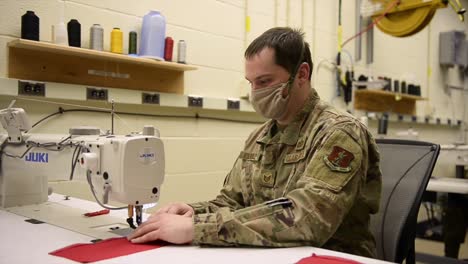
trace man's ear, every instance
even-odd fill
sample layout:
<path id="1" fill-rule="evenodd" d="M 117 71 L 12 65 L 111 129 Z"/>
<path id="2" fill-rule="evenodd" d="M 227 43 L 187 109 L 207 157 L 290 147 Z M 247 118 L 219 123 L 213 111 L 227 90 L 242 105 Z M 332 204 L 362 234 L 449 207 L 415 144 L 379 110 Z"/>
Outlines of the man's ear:
<path id="1" fill-rule="evenodd" d="M 300 66 L 298 72 L 298 76 L 297 76 L 300 81 L 304 80 L 308 81 L 309 74 L 310 70 L 310 66 L 305 62 L 303 62 Z"/>

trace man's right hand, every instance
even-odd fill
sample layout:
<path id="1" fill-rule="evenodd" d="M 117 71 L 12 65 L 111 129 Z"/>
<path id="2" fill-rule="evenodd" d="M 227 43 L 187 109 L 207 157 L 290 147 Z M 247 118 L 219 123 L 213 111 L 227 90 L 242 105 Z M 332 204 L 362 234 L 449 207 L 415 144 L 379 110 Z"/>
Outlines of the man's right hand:
<path id="1" fill-rule="evenodd" d="M 165 206 L 156 211 L 149 219 L 158 214 L 165 213 L 180 215 L 184 216 L 191 217 L 193 216 L 194 212 L 193 208 L 187 204 L 178 202 L 176 203 L 172 203 Z"/>

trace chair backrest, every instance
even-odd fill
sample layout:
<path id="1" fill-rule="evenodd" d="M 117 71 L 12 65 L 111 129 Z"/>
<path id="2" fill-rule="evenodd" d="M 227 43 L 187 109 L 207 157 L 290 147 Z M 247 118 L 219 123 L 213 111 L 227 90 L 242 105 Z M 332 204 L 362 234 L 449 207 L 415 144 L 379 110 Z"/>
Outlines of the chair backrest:
<path id="1" fill-rule="evenodd" d="M 382 192 L 379 212 L 371 217 L 371 230 L 375 237 L 377 248 L 377 255 L 379 259 L 400 263 L 411 254 L 414 256 L 414 245 L 417 216 L 423 194 L 430 178 L 440 150 L 440 146 L 432 143 L 417 141 L 386 139 L 376 139 L 381 157 L 380 165 L 382 173 Z"/>

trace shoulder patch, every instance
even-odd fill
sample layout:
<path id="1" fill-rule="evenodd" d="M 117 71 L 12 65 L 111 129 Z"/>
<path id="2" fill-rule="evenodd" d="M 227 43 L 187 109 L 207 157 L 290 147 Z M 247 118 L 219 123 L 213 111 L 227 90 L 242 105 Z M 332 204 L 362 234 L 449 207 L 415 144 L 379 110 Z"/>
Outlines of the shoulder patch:
<path id="1" fill-rule="evenodd" d="M 326 155 L 325 155 L 323 159 L 325 163 L 332 171 L 343 172 L 345 173 L 351 171 L 351 168 L 352 169 L 350 165 L 352 160 L 354 159 L 354 155 L 350 152 L 338 146 L 333 146 L 333 148 L 330 154 Z"/>

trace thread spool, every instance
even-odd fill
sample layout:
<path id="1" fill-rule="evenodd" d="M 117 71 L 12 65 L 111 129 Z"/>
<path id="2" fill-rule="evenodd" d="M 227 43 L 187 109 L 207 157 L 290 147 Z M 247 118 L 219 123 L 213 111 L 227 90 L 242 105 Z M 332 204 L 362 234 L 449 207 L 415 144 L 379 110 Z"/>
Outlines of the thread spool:
<path id="1" fill-rule="evenodd" d="M 394 80 L 393 89 L 395 93 L 399 93 L 400 92 L 400 88 L 399 85 L 400 87 L 400 82 L 398 80 Z"/>
<path id="2" fill-rule="evenodd" d="M 68 34 L 68 40 L 69 46 L 76 47 L 81 47 L 81 25 L 76 19 L 72 19 L 68 22 L 67 26 Z"/>
<path id="3" fill-rule="evenodd" d="M 111 33 L 111 52 L 115 53 L 122 54 L 123 48 L 123 32 L 119 29 L 121 28 L 114 28 Z"/>
<path id="4" fill-rule="evenodd" d="M 165 40 L 166 24 L 164 16 L 158 11 L 151 11 L 143 17 L 143 21 L 142 25 L 140 45 L 139 56 L 159 60 L 164 60 L 164 48 Z"/>
<path id="5" fill-rule="evenodd" d="M 413 95 L 420 96 L 421 96 L 421 86 L 419 85 L 415 85 L 415 94 Z"/>
<path id="6" fill-rule="evenodd" d="M 90 49 L 96 50 L 103 51 L 103 43 L 104 31 L 100 24 L 93 24 L 93 25 L 90 29 Z"/>
<path id="7" fill-rule="evenodd" d="M 186 63 L 186 42 L 183 40 L 179 40 L 178 45 L 178 57 L 177 62 L 180 63 Z"/>
<path id="8" fill-rule="evenodd" d="M 165 41 L 165 45 L 164 58 L 166 61 L 172 61 L 173 53 L 173 46 L 174 42 L 172 38 L 170 37 L 166 37 Z"/>
<path id="9" fill-rule="evenodd" d="M 128 54 L 137 54 L 137 33 L 135 31 L 131 31 L 129 34 L 129 50 Z"/>
<path id="10" fill-rule="evenodd" d="M 402 81 L 401 84 L 401 93 L 402 93 L 406 94 L 407 92 L 407 86 L 405 81 Z"/>
<path id="11" fill-rule="evenodd" d="M 409 83 L 407 87 L 407 93 L 411 95 L 414 95 L 415 91 L 415 85 L 411 83 Z"/>
<path id="12" fill-rule="evenodd" d="M 392 79 L 388 77 L 385 77 L 384 81 L 385 79 L 387 82 L 387 83 L 384 88 L 384 90 L 388 91 L 392 91 Z"/>
<path id="13" fill-rule="evenodd" d="M 379 120 L 378 118 L 378 134 L 381 135 L 385 135 L 387 134 L 388 122 L 388 116 L 384 114 Z"/>
<path id="14" fill-rule="evenodd" d="M 40 20 L 33 11 L 27 11 L 21 18 L 21 38 L 24 39 L 39 41 L 39 26 Z"/>
<path id="15" fill-rule="evenodd" d="M 52 37 L 53 43 L 61 45 L 68 45 L 67 27 L 66 26 L 64 22 L 61 22 L 57 24 L 52 26 Z"/>

